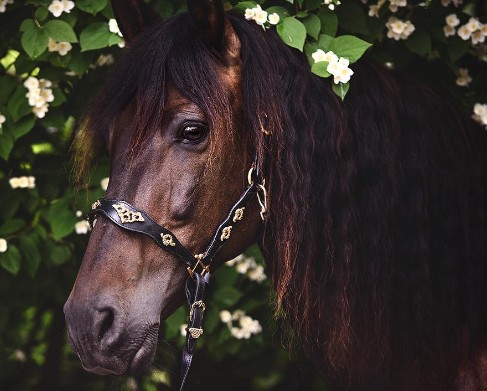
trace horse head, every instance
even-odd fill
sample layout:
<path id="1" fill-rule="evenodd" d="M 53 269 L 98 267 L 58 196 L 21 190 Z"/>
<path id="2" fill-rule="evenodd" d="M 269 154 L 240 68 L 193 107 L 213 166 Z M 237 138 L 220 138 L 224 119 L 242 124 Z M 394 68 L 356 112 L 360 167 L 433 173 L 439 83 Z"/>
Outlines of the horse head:
<path id="1" fill-rule="evenodd" d="M 111 172 L 106 198 L 126 201 L 169 230 L 172 234 L 161 239 L 171 248 L 175 241 L 187 252 L 195 255 L 204 253 L 219 226 L 247 186 L 248 171 L 252 167 L 255 150 L 251 133 L 245 131 L 241 102 L 240 42 L 223 9 L 221 1 L 188 1 L 189 13 L 158 22 L 143 2 L 114 2 L 114 9 L 120 28 L 129 44 L 127 52 L 90 111 L 86 126 L 79 131 L 75 141 L 77 150 L 84 156 L 98 144 L 105 144 L 111 161 Z M 160 320 L 166 318 L 182 303 L 184 282 L 188 275 L 187 268 L 174 253 L 162 251 L 150 238 L 121 229 L 125 222 L 128 228 L 137 218 L 137 213 L 126 209 L 117 212 L 132 214 L 118 226 L 100 213 L 94 217 L 95 225 L 76 281 L 64 308 L 70 341 L 85 369 L 100 374 L 140 373 L 148 369 L 154 357 Z M 226 232 L 222 240 L 226 244 L 212 254 L 211 270 L 242 252 L 256 240 L 260 224 L 258 199 L 253 197 L 239 213 L 239 224 Z"/>

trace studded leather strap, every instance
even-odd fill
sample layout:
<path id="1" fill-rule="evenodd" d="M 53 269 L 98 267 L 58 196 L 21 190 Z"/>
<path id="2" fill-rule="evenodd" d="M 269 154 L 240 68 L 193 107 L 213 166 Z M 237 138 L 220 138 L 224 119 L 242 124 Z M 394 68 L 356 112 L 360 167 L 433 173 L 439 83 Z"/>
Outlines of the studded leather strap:
<path id="1" fill-rule="evenodd" d="M 203 332 L 202 323 L 205 309 L 204 294 L 210 279 L 209 267 L 214 256 L 230 237 L 234 226 L 242 220 L 245 214 L 245 209 L 248 203 L 261 187 L 257 161 L 255 158 L 254 163 L 255 170 L 251 170 L 249 174 L 249 185 L 240 198 L 231 209 L 225 219 L 219 226 L 206 250 L 203 254 L 193 255 L 177 238 L 171 231 L 158 224 L 145 212 L 124 201 L 104 198 L 98 200 L 92 205 L 92 209 L 88 214 L 88 219 L 91 225 L 95 224 L 97 215 L 101 213 L 118 226 L 126 230 L 143 234 L 150 237 L 160 248 L 174 255 L 186 264 L 190 274 L 187 279 L 185 288 L 188 306 L 190 310 L 185 345 L 183 349 L 181 368 L 181 378 L 179 390 L 182 391 L 190 368 L 197 340 Z"/>

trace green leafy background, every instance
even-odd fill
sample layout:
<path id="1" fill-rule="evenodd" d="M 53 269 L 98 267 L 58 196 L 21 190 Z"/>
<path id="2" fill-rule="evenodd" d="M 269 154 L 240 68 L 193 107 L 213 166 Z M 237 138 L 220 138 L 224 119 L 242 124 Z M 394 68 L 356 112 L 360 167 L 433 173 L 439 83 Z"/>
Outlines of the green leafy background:
<path id="1" fill-rule="evenodd" d="M 166 389 L 177 380 L 179 355 L 182 339 L 179 326 L 185 322 L 186 310 L 181 308 L 163 325 L 163 336 L 152 373 L 140 378 L 105 378 L 86 373 L 67 344 L 62 308 L 76 276 L 88 237 L 75 232 L 75 224 L 82 219 L 75 211 L 88 211 L 89 202 L 104 195 L 100 183 L 110 170 L 103 157 L 91 177 L 91 183 L 87 191 L 75 192 L 70 184 L 69 141 L 87 102 L 105 78 L 110 67 L 105 59 L 119 56 L 123 39 L 109 30 L 108 21 L 114 16 L 107 0 L 76 0 L 74 9 L 56 18 L 48 11 L 49 0 L 15 1 L 0 16 L 0 112 L 6 119 L 0 130 L 0 237 L 8 241 L 7 251 L 0 253 L 0 390 L 103 390 L 108 389 L 147 390 Z M 474 45 L 456 36 L 447 38 L 442 31 L 446 16 L 455 12 L 464 25 L 473 14 L 487 24 L 485 1 L 466 1 L 457 8 L 452 3 L 444 7 L 440 1 L 413 1 L 393 14 L 385 3 L 376 18 L 368 16 L 369 6 L 377 3 L 345 0 L 331 11 L 321 0 L 274 0 L 261 4 L 263 10 L 280 15 L 279 25 L 273 27 L 286 44 L 305 53 L 310 62 L 310 71 L 327 78 L 326 62 L 315 64 L 311 56 L 317 49 L 333 52 L 350 60 L 351 66 L 362 57 L 385 64 L 450 96 L 470 114 L 475 103 L 487 103 L 486 43 Z M 298 348 L 290 352 L 282 347 L 281 324 L 273 318 L 268 280 L 260 284 L 250 280 L 231 267 L 223 266 L 215 275 L 205 320 L 205 333 L 200 342 L 190 385 L 196 389 L 271 390 L 326 389 L 324 385 L 302 358 Z M 262 324 L 263 332 L 244 341 L 232 337 L 226 325 L 220 321 L 219 310 L 245 310 Z M 54 97 L 44 118 L 34 116 L 26 98 L 27 90 L 23 84 L 28 75 L 51 80 Z M 385 24 L 392 15 L 414 22 L 416 30 L 408 39 L 397 41 L 387 38 Z M 184 10 L 184 3 L 179 1 L 150 1 L 151 6 L 164 17 Z M 9 179 L 24 176 L 35 176 L 36 188 L 12 189 Z M 48 50 L 49 39 L 71 43 L 72 49 L 64 56 Z M 456 79 L 460 68 L 468 68 L 473 80 L 467 87 L 457 86 Z M 226 3 L 240 13 L 255 6 L 256 2 Z M 348 90 L 353 90 L 353 75 L 349 84 L 332 86 L 342 99 Z M 256 248 L 251 248 L 248 254 L 263 262 Z"/>

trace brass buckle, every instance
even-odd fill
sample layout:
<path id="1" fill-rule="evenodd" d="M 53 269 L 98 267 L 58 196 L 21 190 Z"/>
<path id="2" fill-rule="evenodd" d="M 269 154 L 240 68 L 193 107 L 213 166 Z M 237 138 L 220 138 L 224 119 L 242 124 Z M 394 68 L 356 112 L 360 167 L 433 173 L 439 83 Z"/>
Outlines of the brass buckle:
<path id="1" fill-rule="evenodd" d="M 194 256 L 197 260 L 197 262 L 193 268 L 192 268 L 188 266 L 187 270 L 189 274 L 192 278 L 194 277 L 194 273 L 197 273 L 196 270 L 199 266 L 201 267 L 201 271 L 199 273 L 202 276 L 206 275 L 205 274 L 210 272 L 210 265 L 205 265 L 201 262 L 202 258 L 203 260 L 204 254 L 198 254 Z"/>
<path id="2" fill-rule="evenodd" d="M 206 308 L 206 307 L 203 301 L 201 300 L 197 300 L 199 301 L 196 301 L 191 305 L 189 317 L 191 322 L 193 320 L 194 310 L 195 308 L 199 308 L 203 310 L 201 311 L 204 312 Z"/>

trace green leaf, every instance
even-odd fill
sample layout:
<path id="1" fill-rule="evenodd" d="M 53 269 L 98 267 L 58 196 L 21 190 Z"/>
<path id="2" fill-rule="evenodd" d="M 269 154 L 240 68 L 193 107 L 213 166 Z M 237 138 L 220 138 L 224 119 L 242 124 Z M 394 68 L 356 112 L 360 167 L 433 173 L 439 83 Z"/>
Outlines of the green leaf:
<path id="1" fill-rule="evenodd" d="M 10 132 L 6 130 L 4 130 L 0 135 L 0 157 L 7 161 L 10 154 L 13 148 L 14 144 L 14 139 Z"/>
<path id="2" fill-rule="evenodd" d="M 13 219 L 8 221 L 0 227 L 0 235 L 9 235 L 17 232 L 23 228 L 26 224 L 23 220 L 19 219 Z"/>
<path id="3" fill-rule="evenodd" d="M 34 277 L 39 267 L 41 260 L 40 252 L 38 246 L 36 238 L 33 234 L 28 236 L 21 236 L 19 239 L 20 249 L 22 256 L 24 268 L 31 277 Z"/>
<path id="4" fill-rule="evenodd" d="M 330 50 L 331 43 L 333 42 L 334 38 L 331 36 L 325 34 L 321 34 L 319 37 L 318 42 L 318 47 L 326 52 Z"/>
<path id="5" fill-rule="evenodd" d="M 74 226 L 77 221 L 75 214 L 70 210 L 69 205 L 69 200 L 65 199 L 61 199 L 53 202 L 51 206 L 48 211 L 47 218 L 50 224 L 53 236 L 57 240 L 61 239 L 71 234 L 74 230 Z"/>
<path id="6" fill-rule="evenodd" d="M 56 245 L 52 247 L 51 248 L 49 252 L 49 262 L 54 265 L 59 265 L 63 264 L 69 260 L 71 258 L 72 254 L 70 247 L 66 245 Z"/>
<path id="7" fill-rule="evenodd" d="M 319 62 L 312 65 L 311 71 L 315 74 L 321 77 L 326 78 L 330 76 L 331 75 L 327 70 L 328 65 L 329 63 L 325 61 L 321 61 L 323 62 Z"/>
<path id="8" fill-rule="evenodd" d="M 107 6 L 108 0 L 95 0 L 97 1 L 89 0 L 76 0 L 76 7 L 88 13 L 95 15 L 99 12 L 101 11 Z"/>
<path id="9" fill-rule="evenodd" d="M 306 18 L 302 19 L 302 22 L 306 28 L 307 34 L 316 39 L 318 39 L 321 28 L 321 23 L 319 17 L 314 14 L 309 14 Z"/>
<path id="10" fill-rule="evenodd" d="M 306 35 L 306 29 L 303 23 L 292 17 L 287 17 L 282 22 L 277 25 L 277 33 L 285 43 L 289 46 L 297 49 L 302 51 L 304 46 Z"/>
<path id="11" fill-rule="evenodd" d="M 28 114 L 32 113 L 32 108 L 28 105 L 28 101 L 26 97 L 27 90 L 23 85 L 19 85 L 8 101 L 7 107 L 12 118 L 15 123 L 21 118 Z"/>
<path id="12" fill-rule="evenodd" d="M 11 95 L 18 85 L 18 83 L 14 77 L 7 75 L 0 77 L 0 105 L 8 102 Z"/>
<path id="13" fill-rule="evenodd" d="M 242 297 L 242 293 L 238 290 L 232 287 L 228 286 L 224 286 L 215 291 L 214 295 L 215 299 L 218 303 L 224 307 L 230 307 L 237 303 L 240 298 Z"/>
<path id="14" fill-rule="evenodd" d="M 238 13 L 244 14 L 246 9 L 250 8 L 254 8 L 256 7 L 256 3 L 252 1 L 243 1 L 245 2 L 240 2 L 235 5 L 233 9 Z"/>
<path id="15" fill-rule="evenodd" d="M 25 118 L 16 123 L 12 126 L 10 126 L 10 131 L 14 139 L 15 140 L 16 140 L 21 137 L 30 132 L 34 126 L 36 121 L 34 117 L 30 115 L 30 117 Z"/>
<path id="16" fill-rule="evenodd" d="M 470 47 L 470 41 L 465 41 L 458 37 L 452 37 L 449 43 L 448 48 L 448 55 L 452 63 L 456 62 L 458 60 L 462 57 L 469 51 Z"/>
<path id="17" fill-rule="evenodd" d="M 48 17 L 49 13 L 48 9 L 45 7 L 44 7 L 41 6 L 36 9 L 35 16 L 36 20 L 41 21 L 43 21 Z"/>
<path id="18" fill-rule="evenodd" d="M 287 9 L 283 7 L 279 6 L 271 6 L 273 7 L 269 7 L 266 11 L 267 11 L 269 15 L 275 13 L 277 13 L 279 16 L 281 21 L 286 18 L 290 16 L 290 15 Z"/>
<path id="19" fill-rule="evenodd" d="M 319 9 L 318 16 L 321 22 L 321 33 L 334 37 L 336 34 L 338 27 L 338 19 L 335 13 L 328 9 Z"/>
<path id="20" fill-rule="evenodd" d="M 364 53 L 371 45 L 371 44 L 354 36 L 346 35 L 335 38 L 331 43 L 330 48 L 334 53 L 340 57 L 346 58 L 352 63 L 356 62 Z"/>
<path id="21" fill-rule="evenodd" d="M 421 56 L 424 56 L 430 53 L 431 51 L 432 44 L 430 35 L 425 32 L 420 30 L 416 30 L 405 42 L 406 47 L 413 52 Z"/>
<path id="22" fill-rule="evenodd" d="M 361 4 L 358 4 L 358 2 L 348 1 L 343 1 L 341 5 L 336 8 L 336 13 L 338 17 L 340 29 L 348 32 L 354 34 L 369 34 L 367 21 L 369 17 L 365 12 Z"/>
<path id="23" fill-rule="evenodd" d="M 76 34 L 74 32 L 71 26 L 67 23 L 61 20 L 52 20 L 47 22 L 44 27 L 50 37 L 54 40 L 60 42 L 77 42 Z"/>
<path id="24" fill-rule="evenodd" d="M 35 23 L 34 20 L 30 19 L 25 19 L 21 24 L 19 30 L 22 32 L 24 32 L 28 30 L 35 29 L 37 28 Z"/>
<path id="25" fill-rule="evenodd" d="M 0 265 L 6 270 L 12 274 L 17 275 L 20 269 L 20 262 L 21 258 L 18 249 L 13 245 L 9 244 L 6 252 L 0 254 Z"/>
<path id="26" fill-rule="evenodd" d="M 349 83 L 344 83 L 346 84 L 341 83 L 337 84 L 333 83 L 332 88 L 335 94 L 341 98 L 342 100 L 343 101 L 349 89 L 350 85 Z"/>
<path id="27" fill-rule="evenodd" d="M 117 35 L 109 31 L 108 23 L 97 22 L 88 25 L 80 34 L 80 43 L 82 51 L 94 50 L 104 48 L 115 44 L 121 40 Z"/>
<path id="28" fill-rule="evenodd" d="M 39 56 L 47 49 L 49 37 L 45 29 L 40 29 L 34 24 L 28 22 L 24 27 L 24 22 L 21 27 L 26 28 L 22 35 L 21 42 L 23 48 L 28 55 L 33 59 Z"/>

